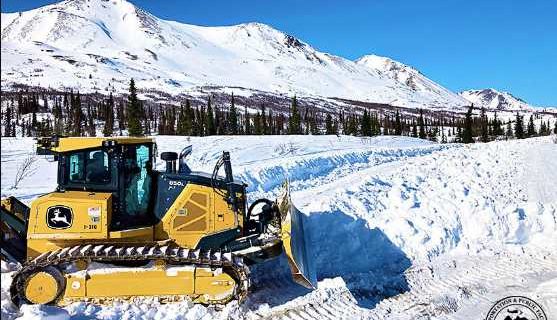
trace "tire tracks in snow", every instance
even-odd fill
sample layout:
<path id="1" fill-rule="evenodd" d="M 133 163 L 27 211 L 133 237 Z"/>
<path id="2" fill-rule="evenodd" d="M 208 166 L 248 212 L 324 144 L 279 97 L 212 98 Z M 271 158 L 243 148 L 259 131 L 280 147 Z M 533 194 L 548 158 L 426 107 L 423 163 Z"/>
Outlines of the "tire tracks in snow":
<path id="1" fill-rule="evenodd" d="M 443 258 L 433 262 L 417 263 L 404 273 L 411 289 L 407 292 L 382 300 L 371 309 L 358 306 L 359 297 L 347 288 L 336 288 L 325 295 L 309 294 L 303 302 L 293 301 L 267 311 L 253 313 L 247 319 L 393 319 L 417 319 L 434 317 L 441 319 L 463 319 L 468 316 L 457 314 L 464 307 L 474 307 L 482 317 L 496 301 L 516 289 L 517 280 L 542 273 L 550 279 L 557 276 L 557 258 L 549 257 L 507 254 L 489 257 L 467 257 Z M 327 291 L 321 288 L 316 291 Z"/>

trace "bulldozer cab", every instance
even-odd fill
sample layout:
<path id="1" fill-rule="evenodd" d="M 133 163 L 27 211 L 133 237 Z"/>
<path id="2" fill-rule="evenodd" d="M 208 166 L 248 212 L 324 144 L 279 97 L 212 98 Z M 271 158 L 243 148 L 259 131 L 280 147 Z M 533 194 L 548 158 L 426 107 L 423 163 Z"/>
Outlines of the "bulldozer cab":
<path id="1" fill-rule="evenodd" d="M 150 213 L 153 205 L 153 182 L 152 171 L 154 143 L 143 138 L 138 141 L 126 139 L 124 143 L 118 143 L 118 140 L 105 140 L 101 145 L 86 149 L 66 150 L 61 146 L 57 147 L 59 160 L 58 181 L 58 191 L 83 191 L 112 193 L 113 198 L 112 207 L 112 218 L 110 224 L 110 230 L 123 230 L 153 225 L 154 219 Z"/>

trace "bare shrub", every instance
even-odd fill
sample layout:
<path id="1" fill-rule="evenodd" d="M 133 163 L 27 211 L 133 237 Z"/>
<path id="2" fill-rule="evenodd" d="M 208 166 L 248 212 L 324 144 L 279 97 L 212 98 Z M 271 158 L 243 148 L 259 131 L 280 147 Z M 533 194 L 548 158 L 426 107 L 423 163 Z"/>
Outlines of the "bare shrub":
<path id="1" fill-rule="evenodd" d="M 274 151 L 280 155 L 295 154 L 297 150 L 298 152 L 299 147 L 293 143 L 291 142 L 289 143 L 282 143 L 275 147 Z"/>
<path id="2" fill-rule="evenodd" d="M 37 159 L 33 154 L 29 154 L 19 166 L 16 173 L 13 186 L 12 185 L 12 189 L 17 189 L 17 188 L 21 182 L 22 181 L 26 178 L 32 175 L 36 172 L 37 168 L 34 164 L 35 163 Z"/>

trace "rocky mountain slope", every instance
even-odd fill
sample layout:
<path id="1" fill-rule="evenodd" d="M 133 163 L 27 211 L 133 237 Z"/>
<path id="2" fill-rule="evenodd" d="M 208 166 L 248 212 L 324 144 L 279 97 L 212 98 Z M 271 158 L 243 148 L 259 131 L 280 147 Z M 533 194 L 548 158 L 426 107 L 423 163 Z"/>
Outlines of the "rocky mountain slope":
<path id="1" fill-rule="evenodd" d="M 502 92 L 489 88 L 491 89 L 473 90 L 466 90 L 458 94 L 478 107 L 483 107 L 490 110 L 519 111 L 532 111 L 533 107 L 523 100 L 514 96 L 507 92 Z"/>

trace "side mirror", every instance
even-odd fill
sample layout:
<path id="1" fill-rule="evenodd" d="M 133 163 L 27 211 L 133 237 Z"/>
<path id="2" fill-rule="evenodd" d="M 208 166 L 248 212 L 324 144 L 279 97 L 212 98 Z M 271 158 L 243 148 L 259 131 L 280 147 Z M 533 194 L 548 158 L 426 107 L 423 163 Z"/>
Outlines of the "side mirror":
<path id="1" fill-rule="evenodd" d="M 186 147 L 180 152 L 179 159 L 179 173 L 186 174 L 190 173 L 192 171 L 186 163 L 186 159 L 192 152 L 192 145 L 190 145 Z"/>

